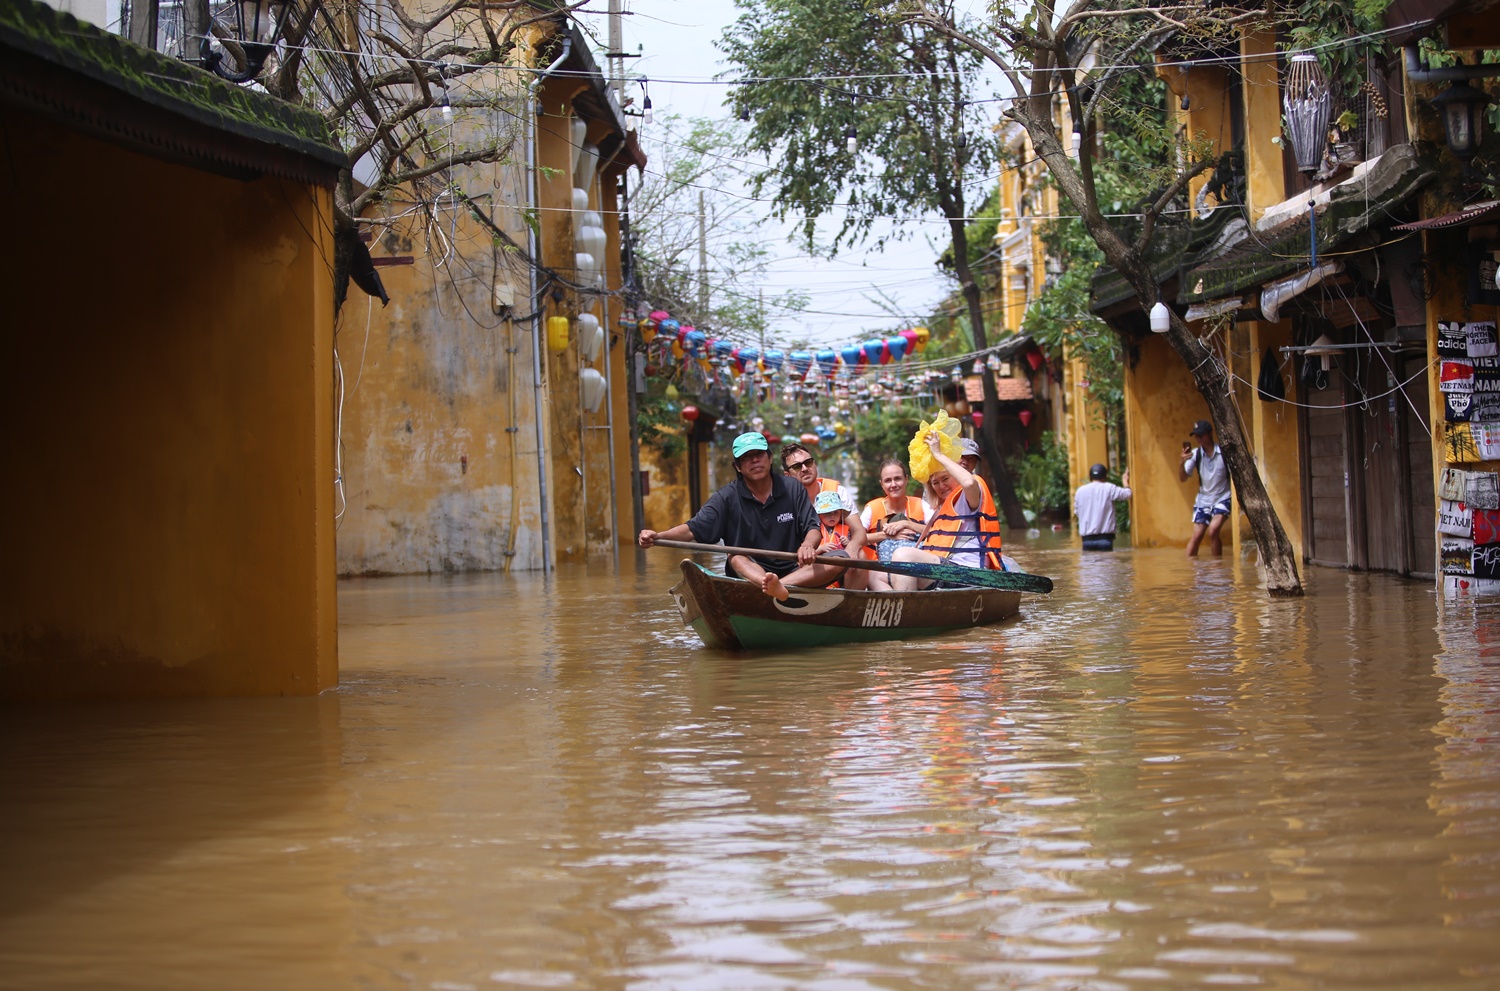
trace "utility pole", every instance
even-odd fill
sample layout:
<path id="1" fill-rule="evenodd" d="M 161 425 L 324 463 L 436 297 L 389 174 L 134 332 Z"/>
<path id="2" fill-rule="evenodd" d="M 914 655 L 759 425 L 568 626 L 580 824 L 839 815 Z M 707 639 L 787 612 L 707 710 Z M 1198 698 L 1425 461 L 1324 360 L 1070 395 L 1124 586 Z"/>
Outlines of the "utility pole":
<path id="1" fill-rule="evenodd" d="M 707 267 L 706 232 L 706 213 L 704 192 L 700 190 L 698 196 L 698 242 L 699 268 L 698 272 L 699 284 L 699 322 L 708 320 L 709 293 Z"/>
<path id="2" fill-rule="evenodd" d="M 608 0 L 608 48 L 610 55 L 610 88 L 614 91 L 617 103 L 623 104 L 624 81 L 623 76 L 621 0 Z"/>

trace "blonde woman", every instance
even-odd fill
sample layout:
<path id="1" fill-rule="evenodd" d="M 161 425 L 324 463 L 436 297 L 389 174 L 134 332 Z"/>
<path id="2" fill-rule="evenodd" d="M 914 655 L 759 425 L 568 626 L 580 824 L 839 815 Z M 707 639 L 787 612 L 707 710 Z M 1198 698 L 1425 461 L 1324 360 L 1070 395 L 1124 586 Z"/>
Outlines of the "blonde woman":
<path id="1" fill-rule="evenodd" d="M 879 465 L 879 482 L 884 495 L 869 502 L 860 515 L 866 534 L 865 558 L 889 561 L 895 548 L 915 546 L 929 513 L 921 498 L 907 495 L 908 478 L 904 464 L 897 459 L 887 459 Z M 891 587 L 888 575 L 880 572 L 869 572 L 871 590 L 888 591 Z"/>

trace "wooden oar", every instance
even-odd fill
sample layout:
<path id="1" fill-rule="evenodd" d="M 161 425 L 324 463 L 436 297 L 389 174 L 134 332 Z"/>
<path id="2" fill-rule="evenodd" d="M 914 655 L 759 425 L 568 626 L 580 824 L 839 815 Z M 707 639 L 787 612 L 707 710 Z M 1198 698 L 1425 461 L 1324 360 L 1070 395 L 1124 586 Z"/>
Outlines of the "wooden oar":
<path id="1" fill-rule="evenodd" d="M 813 559 L 817 563 L 839 567 L 884 572 L 966 585 L 1016 591 L 1051 593 L 1053 581 L 1045 576 L 945 564 L 871 561 L 867 559 L 818 555 Z M 697 552 L 733 554 L 781 560 L 797 560 L 797 553 L 659 539 L 654 540 L 654 546 Z"/>

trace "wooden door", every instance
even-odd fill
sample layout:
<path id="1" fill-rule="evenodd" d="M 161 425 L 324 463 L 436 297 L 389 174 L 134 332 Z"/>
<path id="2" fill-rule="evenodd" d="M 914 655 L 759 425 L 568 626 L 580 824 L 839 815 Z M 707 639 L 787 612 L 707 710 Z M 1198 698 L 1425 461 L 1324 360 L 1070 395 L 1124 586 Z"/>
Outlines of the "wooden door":
<path id="1" fill-rule="evenodd" d="M 1347 464 L 1345 419 L 1342 410 L 1344 390 L 1340 372 L 1336 364 L 1325 373 L 1327 385 L 1323 388 L 1299 389 L 1306 404 L 1301 411 L 1304 436 L 1304 483 L 1305 531 L 1308 535 L 1308 558 L 1311 563 L 1340 567 L 1350 566 L 1348 488 L 1350 481 Z"/>

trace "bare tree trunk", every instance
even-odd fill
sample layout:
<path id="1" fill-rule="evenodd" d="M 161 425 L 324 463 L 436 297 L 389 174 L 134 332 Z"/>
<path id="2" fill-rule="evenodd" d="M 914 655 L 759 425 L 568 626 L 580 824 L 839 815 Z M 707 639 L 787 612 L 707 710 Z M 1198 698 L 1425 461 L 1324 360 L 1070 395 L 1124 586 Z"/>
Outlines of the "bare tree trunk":
<path id="1" fill-rule="evenodd" d="M 1023 508 L 1019 502 L 1004 454 L 999 445 L 998 412 L 998 397 L 993 374 L 986 368 L 982 376 L 985 412 L 980 431 L 980 442 L 985 464 L 993 481 L 993 494 L 1009 529 L 1027 529 L 1027 524 Z M 966 222 L 962 217 L 949 217 L 955 268 L 968 309 L 975 350 L 985 350 L 988 346 L 979 286 L 974 280 L 968 261 Z"/>

